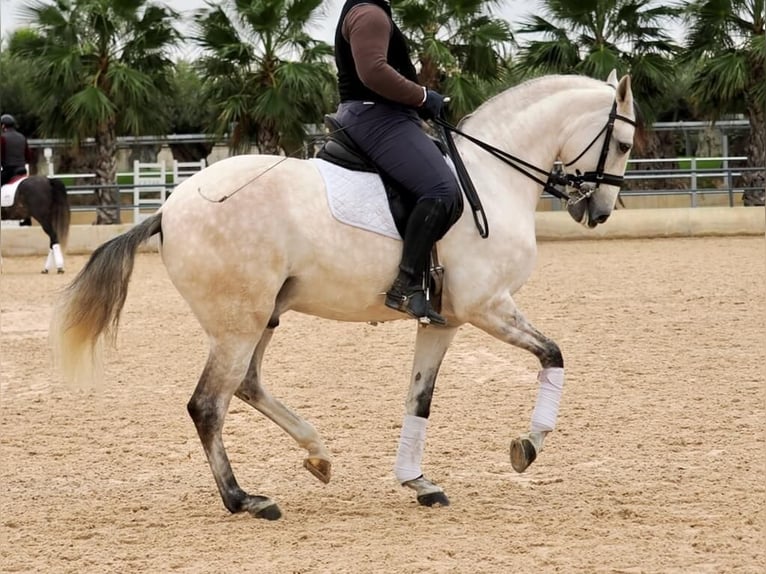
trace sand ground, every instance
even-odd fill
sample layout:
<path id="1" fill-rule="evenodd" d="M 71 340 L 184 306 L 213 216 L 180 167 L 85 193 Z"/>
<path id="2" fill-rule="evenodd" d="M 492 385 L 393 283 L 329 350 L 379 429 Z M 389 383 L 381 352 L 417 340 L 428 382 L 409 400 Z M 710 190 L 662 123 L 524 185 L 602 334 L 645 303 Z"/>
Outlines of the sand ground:
<path id="1" fill-rule="evenodd" d="M 68 257 L 66 275 L 39 275 L 43 258 L 5 258 L 0 288 L 0 572 L 109 573 L 533 573 L 564 572 L 761 573 L 766 571 L 766 416 L 764 370 L 766 246 L 762 237 L 542 243 L 536 274 L 516 298 L 534 325 L 559 343 L 565 355 L 567 379 L 557 431 L 548 438 L 545 451 L 523 476 L 515 474 L 509 464 L 508 442 L 527 427 L 535 397 L 536 359 L 471 327 L 462 327 L 445 359 L 435 395 L 424 462 L 425 474 L 444 487 L 453 504 L 447 508 L 419 508 L 411 492 L 396 485 L 392 472 L 415 333 L 414 323 L 342 324 L 294 314 L 285 315 L 265 359 L 265 380 L 272 393 L 316 425 L 334 457 L 333 482 L 324 486 L 301 468 L 303 452 L 285 433 L 242 402 L 233 402 L 223 435 L 241 486 L 276 499 L 285 517 L 273 523 L 225 512 L 185 406 L 204 364 L 207 343 L 185 303 L 171 286 L 157 254 L 139 254 L 115 349 L 108 352 L 105 384 L 100 390 L 74 391 L 61 385 L 52 369 L 46 334 L 56 293 L 86 261 L 82 256 Z"/>

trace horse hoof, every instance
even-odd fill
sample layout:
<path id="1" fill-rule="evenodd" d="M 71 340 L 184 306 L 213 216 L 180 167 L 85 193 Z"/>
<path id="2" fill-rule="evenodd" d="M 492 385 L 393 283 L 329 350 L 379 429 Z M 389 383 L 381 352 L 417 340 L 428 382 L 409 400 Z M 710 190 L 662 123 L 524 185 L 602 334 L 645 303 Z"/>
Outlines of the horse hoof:
<path id="1" fill-rule="evenodd" d="M 318 479 L 325 484 L 329 483 L 331 476 L 331 462 L 327 460 L 315 457 L 309 457 L 304 460 L 303 466 L 313 475 Z"/>
<path id="2" fill-rule="evenodd" d="M 259 518 L 273 521 L 274 520 L 278 520 L 282 515 L 280 510 L 276 503 L 266 497 L 260 496 L 252 496 L 248 498 L 243 506 L 242 510 L 245 510 L 255 518 Z"/>
<path id="3" fill-rule="evenodd" d="M 447 496 L 441 488 L 422 476 L 405 482 L 401 485 L 416 491 L 416 499 L 420 505 L 429 507 L 436 506 L 449 506 L 449 500 Z"/>
<path id="4" fill-rule="evenodd" d="M 444 492 L 432 492 L 426 494 L 418 495 L 417 500 L 420 505 L 430 507 L 437 506 L 441 506 L 445 507 L 450 505 L 449 499 Z"/>
<path id="5" fill-rule="evenodd" d="M 57 270 L 57 274 L 64 274 L 64 272 L 65 272 L 63 268 L 58 268 Z"/>
<path id="6" fill-rule="evenodd" d="M 277 520 L 281 518 L 282 514 L 279 508 L 276 503 L 264 508 L 257 512 L 251 513 L 253 517 L 272 521 Z"/>
<path id="7" fill-rule="evenodd" d="M 50 272 L 46 269 L 43 269 L 41 272 L 41 274 L 47 274 Z"/>
<path id="8" fill-rule="evenodd" d="M 526 437 L 515 438 L 511 443 L 510 452 L 511 463 L 514 470 L 519 473 L 524 472 L 534 461 L 537 455 L 536 448 L 530 439 Z"/>

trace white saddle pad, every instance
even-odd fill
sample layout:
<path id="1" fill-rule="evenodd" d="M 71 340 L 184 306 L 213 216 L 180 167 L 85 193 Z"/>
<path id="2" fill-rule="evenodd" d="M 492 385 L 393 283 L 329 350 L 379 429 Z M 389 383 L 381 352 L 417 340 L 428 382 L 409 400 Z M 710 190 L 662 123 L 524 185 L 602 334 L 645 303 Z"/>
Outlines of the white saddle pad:
<path id="1" fill-rule="evenodd" d="M 19 183 L 23 181 L 28 176 L 24 176 L 10 183 L 4 184 L 0 190 L 0 207 L 9 207 L 13 205 L 16 191 Z"/>
<path id="2" fill-rule="evenodd" d="M 343 223 L 377 233 L 395 239 L 402 239 L 393 220 L 383 184 L 378 174 L 348 170 L 332 163 L 316 158 L 308 160 L 313 162 L 324 179 L 330 210 L 334 217 Z"/>

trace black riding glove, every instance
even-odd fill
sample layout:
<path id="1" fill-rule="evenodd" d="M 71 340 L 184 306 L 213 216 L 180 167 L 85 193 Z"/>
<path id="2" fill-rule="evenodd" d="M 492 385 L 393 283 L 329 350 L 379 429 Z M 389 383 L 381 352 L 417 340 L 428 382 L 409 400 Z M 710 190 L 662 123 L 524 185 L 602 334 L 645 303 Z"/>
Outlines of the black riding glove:
<path id="1" fill-rule="evenodd" d="M 433 90 L 427 88 L 425 100 L 418 110 L 420 116 L 424 119 L 429 120 L 434 118 L 441 117 L 445 103 L 445 96 L 444 96 Z"/>

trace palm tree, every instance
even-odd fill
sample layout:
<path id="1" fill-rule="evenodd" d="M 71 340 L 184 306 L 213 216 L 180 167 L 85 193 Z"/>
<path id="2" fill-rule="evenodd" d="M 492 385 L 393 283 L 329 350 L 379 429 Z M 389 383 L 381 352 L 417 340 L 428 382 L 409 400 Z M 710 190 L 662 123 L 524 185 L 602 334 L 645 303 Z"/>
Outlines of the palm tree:
<path id="1" fill-rule="evenodd" d="M 746 190 L 743 200 L 746 205 L 764 205 L 764 189 L 766 182 L 766 31 L 764 19 L 764 0 L 693 0 L 685 3 L 686 13 L 689 29 L 682 58 L 691 67 L 693 76 L 690 89 L 692 102 L 705 116 L 714 121 L 726 114 L 745 112 L 750 124 L 747 167 L 751 169 L 742 176 Z"/>
<path id="2" fill-rule="evenodd" d="M 0 76 L 3 80 L 0 84 L 0 113 L 12 115 L 16 121 L 16 125 L 19 131 L 29 138 L 39 136 L 40 116 L 37 109 L 38 96 L 31 82 L 32 70 L 27 59 L 17 56 L 18 43 L 31 34 L 30 30 L 22 28 L 14 32 L 9 43 L 9 47 L 0 54 Z"/>
<path id="3" fill-rule="evenodd" d="M 33 68 L 26 59 L 18 55 L 19 46 L 23 45 L 35 36 L 34 32 L 26 28 L 21 28 L 14 31 L 10 36 L 4 50 L 0 54 L 0 109 L 0 113 L 10 113 L 16 121 L 19 131 L 29 137 L 39 136 L 40 119 L 37 102 L 39 98 L 32 83 L 32 76 Z"/>
<path id="4" fill-rule="evenodd" d="M 527 74 L 554 73 L 578 73 L 601 79 L 606 78 L 611 70 L 616 69 L 620 74 L 630 72 L 634 93 L 641 94 L 643 109 L 649 121 L 655 116 L 665 95 L 673 84 L 675 76 L 672 59 L 678 48 L 666 32 L 667 25 L 678 12 L 677 8 L 650 0 L 542 0 L 543 13 L 528 16 L 517 30 L 516 34 L 533 34 L 542 38 L 535 38 L 521 47 L 517 66 Z"/>
<path id="5" fill-rule="evenodd" d="M 181 60 L 176 63 L 171 81 L 172 87 L 163 104 L 166 108 L 170 123 L 168 127 L 168 132 L 174 134 L 203 134 L 214 118 L 212 105 L 204 96 L 203 84 L 204 80 L 192 62 Z M 170 143 L 169 146 L 174 159 L 184 162 L 198 161 L 208 157 L 214 145 L 212 138 L 207 141 L 196 142 Z"/>
<path id="6" fill-rule="evenodd" d="M 433 0 L 404 0 L 393 4 L 394 13 L 401 28 L 407 37 L 419 65 L 419 81 L 424 85 L 450 95 L 449 115 L 456 119 L 472 111 L 489 95 L 494 93 L 507 71 L 506 62 L 513 37 L 509 24 L 504 20 L 490 16 L 490 8 L 500 3 L 496 0 L 452 0 L 444 2 Z"/>
<path id="7" fill-rule="evenodd" d="M 311 38 L 305 30 L 321 13 L 321 0 L 226 0 L 199 11 L 195 16 L 196 28 L 195 40 L 204 51 L 198 63 L 204 79 L 204 93 L 213 106 L 216 116 L 210 130 L 220 134 L 229 133 L 232 150 L 243 151 L 254 142 L 264 154 L 283 151 L 289 155 L 301 150 L 306 134 L 306 124 L 321 123 L 322 115 L 334 109 L 335 75 L 329 63 L 333 50 L 328 44 Z"/>
<path id="8" fill-rule="evenodd" d="M 179 37 L 173 25 L 179 14 L 145 0 L 57 0 L 54 5 L 38 2 L 25 6 L 24 15 L 38 35 L 19 47 L 19 54 L 29 59 L 34 69 L 33 81 L 42 95 L 39 105 L 42 135 L 72 139 L 77 143 L 91 137 L 95 139 L 95 184 L 113 186 L 116 178 L 117 135 L 136 135 L 150 131 L 161 132 L 167 123 L 160 103 L 169 86 L 168 79 L 172 66 L 169 51 Z M 110 187 L 104 187 L 96 192 L 99 203 L 96 223 L 119 223 L 118 194 Z"/>

